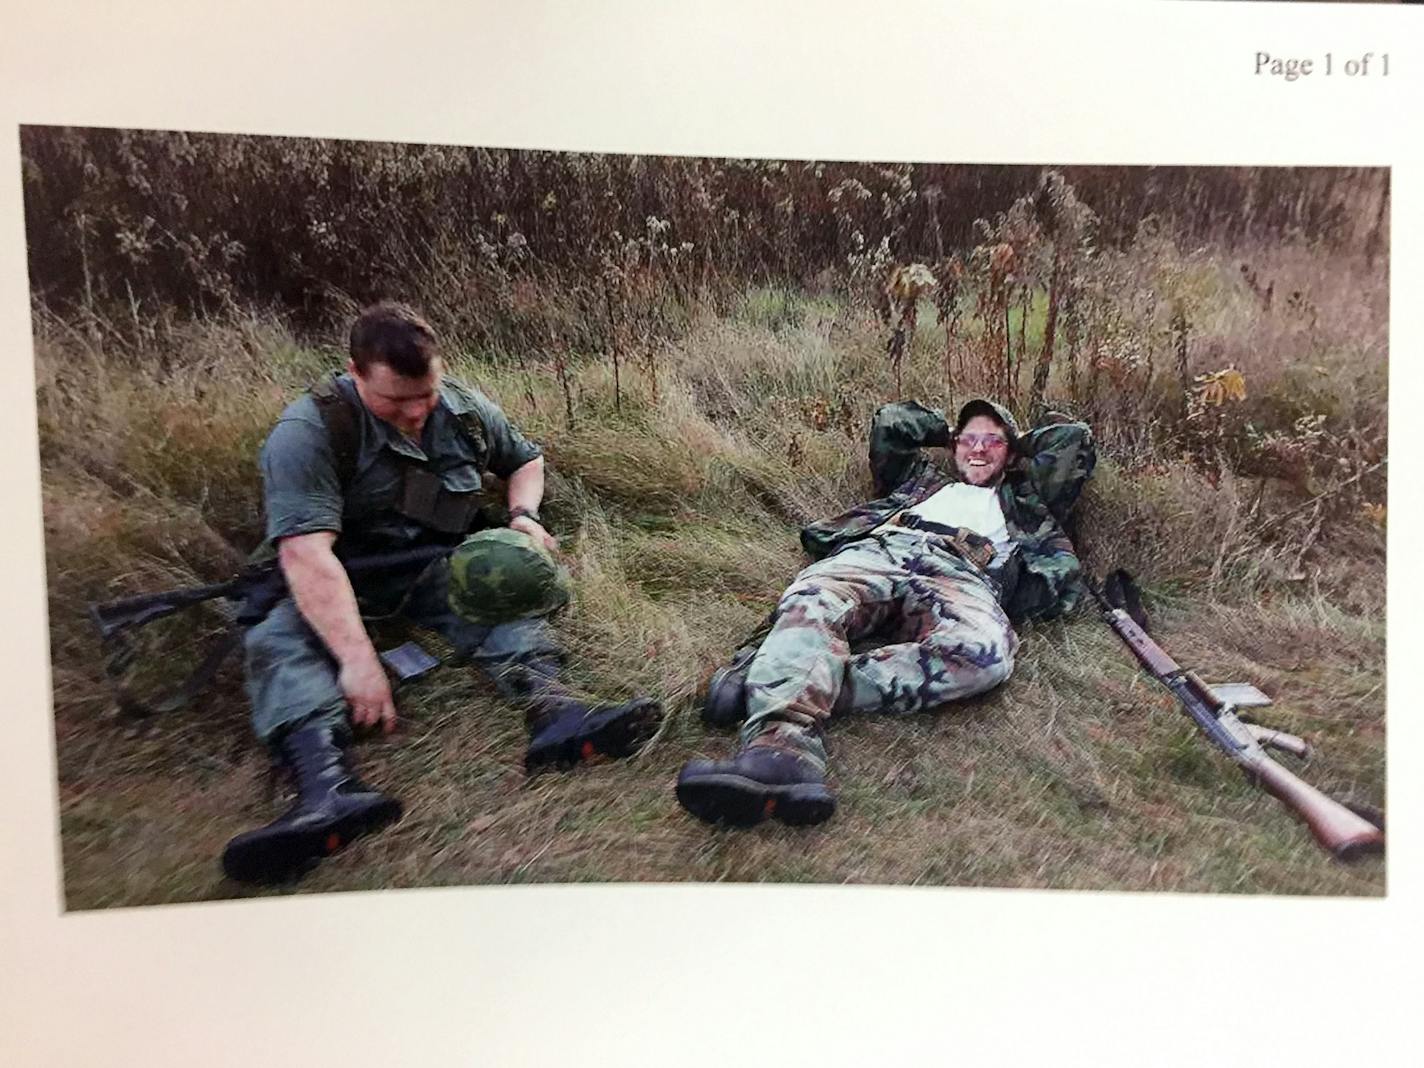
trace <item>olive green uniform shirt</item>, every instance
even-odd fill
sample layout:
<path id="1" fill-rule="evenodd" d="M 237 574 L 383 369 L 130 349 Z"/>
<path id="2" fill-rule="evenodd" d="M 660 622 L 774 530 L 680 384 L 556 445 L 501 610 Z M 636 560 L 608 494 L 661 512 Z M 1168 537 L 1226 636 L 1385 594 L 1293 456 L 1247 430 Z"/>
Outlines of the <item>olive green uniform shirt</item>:
<path id="1" fill-rule="evenodd" d="M 321 531 L 337 532 L 339 548 L 347 555 L 403 549 L 429 539 L 429 528 L 399 511 L 408 468 L 413 465 L 436 476 L 443 488 L 456 493 L 481 490 L 485 471 L 507 480 L 518 468 L 542 454 L 542 449 L 519 434 L 496 404 L 480 392 L 447 378 L 439 385 L 440 401 L 427 419 L 418 443 L 405 437 L 391 425 L 373 416 L 360 401 L 350 374 L 335 377 L 333 387 L 355 406 L 358 445 L 348 486 L 343 486 L 330 436 L 315 399 L 308 393 L 288 406 L 267 438 L 260 455 L 268 541 L 274 544 L 278 539 Z M 472 436 L 466 429 L 471 422 L 482 432 Z"/>

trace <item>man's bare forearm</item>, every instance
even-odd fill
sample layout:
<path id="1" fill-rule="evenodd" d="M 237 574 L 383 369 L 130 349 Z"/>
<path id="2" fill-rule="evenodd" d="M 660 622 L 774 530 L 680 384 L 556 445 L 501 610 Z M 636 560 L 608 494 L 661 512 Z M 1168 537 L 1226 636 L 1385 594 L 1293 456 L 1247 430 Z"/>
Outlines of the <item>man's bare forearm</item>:
<path id="1" fill-rule="evenodd" d="M 302 616 L 322 640 L 333 657 L 343 666 L 375 658 L 376 653 L 362 621 L 353 588 L 344 568 L 332 550 L 336 535 L 327 531 L 284 539 L 279 544 L 279 560 L 290 591 Z"/>
<path id="2" fill-rule="evenodd" d="M 507 498 L 508 508 L 512 511 L 518 508 L 537 513 L 544 491 L 545 478 L 544 473 L 544 462 L 542 457 L 536 457 L 516 469 L 510 476 L 507 486 Z"/>
<path id="3" fill-rule="evenodd" d="M 507 494 L 508 506 L 512 516 L 510 528 L 528 535 L 551 551 L 557 551 L 557 542 L 540 523 L 531 518 L 531 514 L 537 515 L 544 489 L 544 465 L 542 457 L 536 457 L 514 471 L 508 481 Z"/>

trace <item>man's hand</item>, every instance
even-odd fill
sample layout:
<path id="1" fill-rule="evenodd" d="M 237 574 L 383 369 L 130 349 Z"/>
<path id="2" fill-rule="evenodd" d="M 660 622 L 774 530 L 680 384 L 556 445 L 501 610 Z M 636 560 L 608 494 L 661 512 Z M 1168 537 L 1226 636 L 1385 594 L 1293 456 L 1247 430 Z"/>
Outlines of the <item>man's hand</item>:
<path id="1" fill-rule="evenodd" d="M 282 539 L 278 545 L 279 560 L 300 614 L 315 631 L 339 666 L 338 684 L 349 705 L 354 724 L 367 728 L 380 723 L 387 734 L 395 728 L 395 709 L 389 682 L 364 626 L 348 575 L 332 551 L 336 535 L 332 532 L 322 531 Z"/>
<path id="2" fill-rule="evenodd" d="M 507 490 L 508 506 L 513 517 L 508 524 L 509 528 L 525 533 L 551 552 L 558 552 L 558 543 L 538 522 L 525 513 L 536 513 L 544 491 L 544 462 L 542 456 L 538 456 L 516 469 L 509 478 Z"/>
<path id="3" fill-rule="evenodd" d="M 358 658 L 341 666 L 338 683 L 350 707 L 353 722 L 360 727 L 373 727 L 379 722 L 384 733 L 390 733 L 395 729 L 396 713 L 389 681 L 378 658 L 372 656 Z"/>
<path id="4" fill-rule="evenodd" d="M 518 515 L 508 523 L 509 528 L 524 533 L 534 539 L 536 543 L 541 544 L 551 552 L 558 552 L 558 542 L 553 536 L 549 534 L 541 524 L 526 515 Z"/>

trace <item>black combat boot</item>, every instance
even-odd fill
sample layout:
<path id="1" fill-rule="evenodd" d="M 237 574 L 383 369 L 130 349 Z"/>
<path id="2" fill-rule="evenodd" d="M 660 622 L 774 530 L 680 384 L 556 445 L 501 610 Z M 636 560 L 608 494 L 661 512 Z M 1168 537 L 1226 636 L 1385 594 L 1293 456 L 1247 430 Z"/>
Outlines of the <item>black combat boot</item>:
<path id="1" fill-rule="evenodd" d="M 835 812 L 835 795 L 826 784 L 824 772 L 812 760 L 788 749 L 764 745 L 744 747 L 728 761 L 692 760 L 683 767 L 676 784 L 676 797 L 684 808 L 706 822 L 723 822 L 737 826 L 750 826 L 772 817 L 790 825 L 810 825 L 824 822 Z"/>
<path id="2" fill-rule="evenodd" d="M 530 741 L 525 758 L 526 771 L 532 773 L 551 767 L 568 768 L 582 761 L 633 756 L 656 732 L 664 714 L 658 700 L 641 698 L 614 705 L 585 702 L 560 682 L 560 657 L 553 655 L 537 655 L 505 661 L 490 673 L 502 694 L 526 705 Z"/>
<path id="3" fill-rule="evenodd" d="M 297 875 L 357 837 L 398 819 L 402 813 L 401 803 L 364 785 L 348 768 L 342 748 L 346 738 L 345 727 L 323 722 L 295 728 L 284 735 L 278 744 L 279 759 L 293 774 L 298 797 L 292 808 L 270 824 L 234 837 L 224 850 L 222 863 L 225 874 L 236 881 L 265 883 L 282 881 Z"/>
<path id="4" fill-rule="evenodd" d="M 759 649 L 759 645 L 744 646 L 735 653 L 731 661 L 715 671 L 711 676 L 701 714 L 704 724 L 715 729 L 728 729 L 741 723 L 747 716 L 746 682 L 752 660 Z"/>
<path id="5" fill-rule="evenodd" d="M 530 721 L 531 738 L 525 759 L 526 770 L 531 773 L 549 767 L 568 768 L 580 762 L 601 758 L 616 759 L 634 755 L 656 732 L 663 715 L 660 703 L 652 698 L 640 698 L 625 703 L 602 707 L 590 706 L 574 699 L 562 699 L 544 703 Z"/>
<path id="6" fill-rule="evenodd" d="M 739 648 L 730 661 L 715 671 L 710 678 L 701 713 L 704 724 L 712 729 L 730 729 L 742 723 L 748 715 L 747 682 L 752 660 L 760 650 L 760 644 L 750 644 Z M 841 716 L 849 712 L 851 693 L 849 687 L 842 685 L 831 711 L 833 717 Z"/>

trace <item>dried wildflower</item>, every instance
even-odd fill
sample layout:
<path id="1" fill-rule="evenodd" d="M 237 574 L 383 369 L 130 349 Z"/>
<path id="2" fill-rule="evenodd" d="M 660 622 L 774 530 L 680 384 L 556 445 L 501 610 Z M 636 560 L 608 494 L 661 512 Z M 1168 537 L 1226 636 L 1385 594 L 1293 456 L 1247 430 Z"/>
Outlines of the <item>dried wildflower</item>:
<path id="1" fill-rule="evenodd" d="M 915 331 L 919 298 L 934 289 L 938 284 L 932 271 L 923 264 L 915 263 L 896 267 L 891 270 L 883 288 L 886 305 L 895 324 L 887 344 L 887 349 L 895 375 L 897 396 L 903 394 L 902 364 L 905 351 Z"/>
<path id="2" fill-rule="evenodd" d="M 1246 399 L 1246 384 L 1243 374 L 1232 366 L 1218 371 L 1196 376 L 1195 380 L 1196 384 L 1193 391 L 1200 407 L 1219 407 L 1228 401 L 1240 402 Z"/>
<path id="3" fill-rule="evenodd" d="M 920 262 L 897 267 L 892 271 L 886 286 L 887 294 L 893 303 L 901 307 L 927 294 L 939 284 L 930 268 Z"/>
<path id="4" fill-rule="evenodd" d="M 1017 266 L 1017 258 L 1013 247 L 1006 243 L 1001 243 L 992 247 L 989 254 L 989 265 L 992 282 L 995 288 L 1002 286 L 1004 282 L 1012 277 Z"/>

